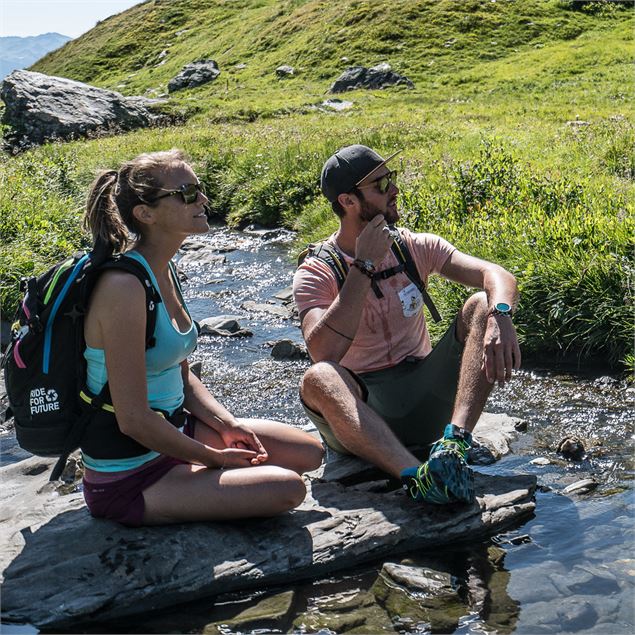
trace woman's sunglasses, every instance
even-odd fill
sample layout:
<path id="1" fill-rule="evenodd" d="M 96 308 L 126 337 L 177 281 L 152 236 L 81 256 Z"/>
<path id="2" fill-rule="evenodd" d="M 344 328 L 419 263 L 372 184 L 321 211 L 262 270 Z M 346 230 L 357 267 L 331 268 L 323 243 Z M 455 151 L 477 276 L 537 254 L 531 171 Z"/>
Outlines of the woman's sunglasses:
<path id="1" fill-rule="evenodd" d="M 199 191 L 204 194 L 204 191 L 200 183 L 188 183 L 175 190 L 170 191 L 156 197 L 150 202 L 154 202 L 160 199 L 176 195 L 180 195 L 185 204 L 189 204 L 193 203 L 197 200 Z"/>
<path id="2" fill-rule="evenodd" d="M 396 170 L 393 170 L 373 181 L 367 184 L 362 186 L 358 186 L 358 189 L 361 189 L 373 186 L 376 186 L 381 194 L 385 194 L 389 189 L 391 184 L 396 184 L 396 180 L 398 173 Z"/>

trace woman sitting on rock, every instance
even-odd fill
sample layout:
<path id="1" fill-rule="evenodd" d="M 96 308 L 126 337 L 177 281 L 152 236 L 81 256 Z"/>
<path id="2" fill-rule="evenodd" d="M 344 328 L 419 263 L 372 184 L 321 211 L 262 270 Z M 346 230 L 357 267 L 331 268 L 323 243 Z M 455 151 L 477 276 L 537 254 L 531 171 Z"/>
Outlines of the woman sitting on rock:
<path id="1" fill-rule="evenodd" d="M 220 404 L 190 370 L 186 358 L 196 349 L 197 331 L 182 296 L 172 259 L 186 237 L 208 231 L 205 207 L 207 200 L 193 171 L 178 150 L 140 155 L 117 170 L 104 172 L 95 180 L 89 194 L 85 221 L 97 246 L 106 246 L 142 264 L 162 299 L 156 308 L 155 344 L 146 349 L 146 293 L 138 277 L 122 270 L 107 270 L 101 275 L 92 295 L 85 323 L 87 387 L 96 396 L 108 381 L 113 409 L 95 410 L 81 446 L 85 465 L 84 495 L 92 516 L 115 520 L 129 526 L 273 516 L 301 504 L 306 492 L 301 474 L 319 467 L 324 452 L 321 443 L 306 433 L 278 422 L 258 419 L 237 419 Z"/>

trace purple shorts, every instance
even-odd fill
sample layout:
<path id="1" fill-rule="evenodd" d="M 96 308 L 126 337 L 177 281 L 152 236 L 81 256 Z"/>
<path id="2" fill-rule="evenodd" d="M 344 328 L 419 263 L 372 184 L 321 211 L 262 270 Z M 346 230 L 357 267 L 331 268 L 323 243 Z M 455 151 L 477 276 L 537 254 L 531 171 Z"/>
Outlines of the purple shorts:
<path id="1" fill-rule="evenodd" d="M 158 481 L 174 467 L 178 465 L 189 464 L 186 461 L 163 455 L 126 477 L 111 482 L 90 482 L 83 479 L 83 491 L 85 501 L 90 512 L 93 517 L 110 519 L 130 527 L 138 527 L 142 525 L 145 508 L 145 502 L 143 496 L 143 491 Z M 193 436 L 193 427 L 192 422 L 188 420 L 183 431 L 189 436 Z"/>

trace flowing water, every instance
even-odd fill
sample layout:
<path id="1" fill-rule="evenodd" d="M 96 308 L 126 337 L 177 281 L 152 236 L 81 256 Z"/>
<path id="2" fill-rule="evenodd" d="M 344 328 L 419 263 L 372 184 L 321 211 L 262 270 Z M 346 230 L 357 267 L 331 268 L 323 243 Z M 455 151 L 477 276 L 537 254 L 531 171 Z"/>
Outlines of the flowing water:
<path id="1" fill-rule="evenodd" d="M 535 515 L 522 525 L 481 543 L 395 557 L 390 561 L 426 568 L 448 578 L 454 592 L 446 597 L 417 599 L 381 595 L 381 562 L 313 581 L 249 594 L 234 594 L 197 602 L 124 622 L 91 627 L 83 632 L 188 633 L 212 632 L 379 633 L 571 633 L 631 634 L 635 628 L 635 584 L 633 470 L 633 389 L 611 376 L 573 374 L 535 367 L 519 372 L 505 388 L 495 390 L 486 409 L 519 417 L 526 425 L 526 431 L 519 434 L 512 453 L 495 464 L 477 470 L 495 474 L 530 473 L 538 476 Z M 271 342 L 286 339 L 302 343 L 297 320 L 240 308 L 246 302 L 277 303 L 273 296 L 289 287 L 294 267 L 288 251 L 294 236 L 284 232 L 257 235 L 216 228 L 200 240 L 222 253 L 225 259 L 208 266 L 186 268 L 185 295 L 195 320 L 218 315 L 238 315 L 241 326 L 253 332 L 253 337 L 237 338 L 202 336 L 193 359 L 203 362 L 203 379 L 218 399 L 237 415 L 270 417 L 303 428 L 309 427 L 297 398 L 298 381 L 309 362 L 275 360 L 271 355 Z M 234 617 L 272 595 L 285 607 L 276 618 L 237 622 Z M 581 461 L 565 460 L 555 449 L 565 437 L 581 438 L 587 452 Z M 566 485 L 588 478 L 597 484 L 586 494 L 562 494 Z M 5 435 L 1 462 L 13 462 L 25 455 Z"/>

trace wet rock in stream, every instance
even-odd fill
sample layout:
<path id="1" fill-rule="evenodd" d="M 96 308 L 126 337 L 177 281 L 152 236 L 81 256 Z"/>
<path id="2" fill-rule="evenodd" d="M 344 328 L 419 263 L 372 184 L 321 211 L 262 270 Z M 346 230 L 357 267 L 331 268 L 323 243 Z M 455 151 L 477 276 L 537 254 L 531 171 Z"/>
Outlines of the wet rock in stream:
<path id="1" fill-rule="evenodd" d="M 46 485 L 53 460 L 34 457 L 0 469 L 3 487 L 0 497 L 0 536 L 5 546 L 0 558 L 3 580 L 2 621 L 28 622 L 51 630 L 85 621 L 123 618 L 202 597 L 318 576 L 327 572 L 354 567 L 396 552 L 465 541 L 478 541 L 522 520 L 533 513 L 534 476 L 494 476 L 476 473 L 476 503 L 442 507 L 426 506 L 408 499 L 401 490 L 376 493 L 361 486 L 343 484 L 333 476 L 359 473 L 367 464 L 349 458 L 347 470 L 338 470 L 336 459 L 305 478 L 310 493 L 299 509 L 278 518 L 221 523 L 200 523 L 131 529 L 90 517 L 79 491 L 62 497 Z M 383 608 L 376 606 L 370 608 L 377 618 Z M 41 575 L 41 562 L 47 562 L 46 576 Z M 357 613 L 351 613 L 350 619 L 358 621 Z"/>
<path id="2" fill-rule="evenodd" d="M 422 625 L 428 625 L 433 632 L 450 633 L 455 630 L 461 617 L 465 614 L 465 608 L 459 596 L 457 587 L 450 573 L 437 571 L 423 567 L 416 567 L 392 563 L 385 563 L 372 590 L 376 598 L 383 606 L 393 621 L 399 620 L 403 626 L 404 617 L 419 631 Z"/>
<path id="3" fill-rule="evenodd" d="M 276 359 L 283 360 L 289 360 L 308 359 L 308 354 L 305 346 L 297 344 L 287 339 L 276 342 L 269 342 L 266 344 L 271 345 L 271 356 Z"/>
<path id="4" fill-rule="evenodd" d="M 200 248 L 186 251 L 186 252 L 180 259 L 178 263 L 179 267 L 186 270 L 196 267 L 197 268 L 212 267 L 225 264 L 226 260 L 226 256 L 224 254 L 220 254 L 217 250 L 207 246 L 203 246 Z"/>
<path id="5" fill-rule="evenodd" d="M 241 326 L 239 320 L 243 318 L 239 316 L 221 316 L 206 318 L 199 321 L 200 335 L 214 335 L 226 337 L 249 337 L 253 336 L 253 332 Z"/>
<path id="6" fill-rule="evenodd" d="M 266 597 L 247 609 L 228 619 L 206 625 L 202 631 L 203 635 L 216 635 L 228 631 L 244 633 L 255 629 L 271 631 L 283 629 L 291 616 L 295 600 L 295 591 L 286 591 Z"/>
<path id="7" fill-rule="evenodd" d="M 271 303 L 260 303 L 250 300 L 241 304 L 241 308 L 251 312 L 262 313 L 266 313 L 285 319 L 289 319 L 292 317 L 293 313 L 292 309 L 287 306 L 283 306 Z"/>
<path id="8" fill-rule="evenodd" d="M 583 442 L 576 437 L 566 437 L 559 442 L 556 451 L 566 459 L 574 461 L 580 461 L 584 456 L 586 451 Z"/>

